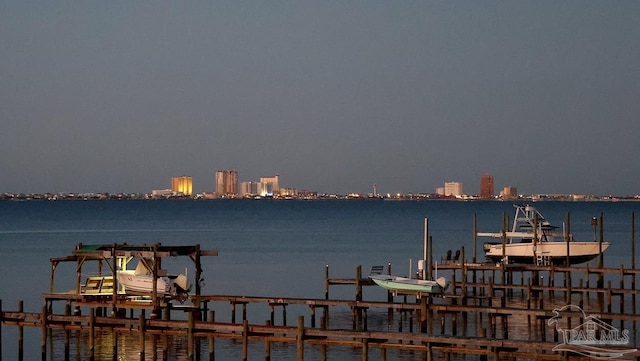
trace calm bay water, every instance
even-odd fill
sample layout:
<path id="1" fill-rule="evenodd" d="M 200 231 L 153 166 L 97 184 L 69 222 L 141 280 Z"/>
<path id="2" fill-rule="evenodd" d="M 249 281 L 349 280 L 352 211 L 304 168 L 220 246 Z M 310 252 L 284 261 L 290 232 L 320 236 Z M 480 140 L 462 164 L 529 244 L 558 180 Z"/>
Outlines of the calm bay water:
<path id="1" fill-rule="evenodd" d="M 439 259 L 450 249 L 464 248 L 469 259 L 473 249 L 473 215 L 477 214 L 479 232 L 499 231 L 503 213 L 513 217 L 514 208 L 510 202 L 404 201 L 302 201 L 236 200 L 192 201 L 171 201 L 128 201 L 0 202 L 0 270 L 4 276 L 0 292 L 4 310 L 16 310 L 19 299 L 24 301 L 26 311 L 38 313 L 43 303 L 41 294 L 49 289 L 50 258 L 69 255 L 77 243 L 94 244 L 109 244 L 113 243 L 181 245 L 201 244 L 202 248 L 219 250 L 219 256 L 203 258 L 205 285 L 203 294 L 222 294 L 320 298 L 324 297 L 324 267 L 329 264 L 331 277 L 352 278 L 358 264 L 366 274 L 371 266 L 391 263 L 395 274 L 408 275 L 410 258 L 414 267 L 422 254 L 424 218 L 428 218 L 434 242 L 434 258 Z M 577 240 L 592 240 L 594 235 L 590 219 L 603 213 L 605 239 L 613 244 L 605 254 L 605 267 L 631 266 L 631 213 L 640 214 L 640 202 L 547 202 L 534 204 L 554 224 L 561 226 L 570 212 L 572 232 Z M 56 292 L 74 288 L 75 265 L 61 265 L 56 272 Z M 16 329 L 5 327 L 2 332 L 3 356 L 7 359 L 16 359 Z M 218 347 L 218 360 L 240 359 L 241 346 Z M 295 359 L 295 347 L 275 346 L 271 358 L 280 360 Z M 182 272 L 186 266 L 192 275 L 192 261 L 176 259 L 169 262 L 169 271 Z M 331 297 L 353 299 L 353 286 L 331 288 Z M 249 313 L 249 322 L 262 324 L 269 316 L 266 306 L 264 311 Z M 364 299 L 385 297 L 384 291 L 372 287 L 365 289 Z M 339 357 L 343 360 L 360 360 L 358 351 L 346 350 Z M 25 359 L 39 358 L 39 346 L 26 349 Z M 27 331 L 36 346 L 39 341 L 39 330 Z M 227 312 L 216 310 L 216 318 L 224 322 Z M 260 357 L 264 346 L 257 344 L 251 346 Z M 478 260 L 484 260 L 478 243 Z M 405 355 L 397 358 L 411 360 L 413 356 Z M 137 347 L 136 339 L 131 348 Z"/>

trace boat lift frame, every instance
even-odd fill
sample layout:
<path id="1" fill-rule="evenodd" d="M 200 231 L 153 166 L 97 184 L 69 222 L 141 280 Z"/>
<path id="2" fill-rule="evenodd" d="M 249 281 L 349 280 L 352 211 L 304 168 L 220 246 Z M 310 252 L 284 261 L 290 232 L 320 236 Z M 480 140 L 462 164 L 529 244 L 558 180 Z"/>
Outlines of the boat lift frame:
<path id="1" fill-rule="evenodd" d="M 77 276 L 75 294 L 82 296 L 81 288 L 82 268 L 86 261 L 98 261 L 98 268 L 101 275 L 103 262 L 107 264 L 113 275 L 112 295 L 102 294 L 106 298 L 111 296 L 111 303 L 114 314 L 116 313 L 124 292 L 118 292 L 117 270 L 119 265 L 122 266 L 132 258 L 149 259 L 154 260 L 152 270 L 154 289 L 151 296 L 153 310 L 159 310 L 166 298 L 157 296 L 156 282 L 158 278 L 163 276 L 164 272 L 161 268 L 161 260 L 166 257 L 187 256 L 193 261 L 195 268 L 194 282 L 196 294 L 191 297 L 194 307 L 200 307 L 200 281 L 202 272 L 201 261 L 201 256 L 218 256 L 218 250 L 202 250 L 199 244 L 188 246 L 165 246 L 160 244 L 148 245 L 111 244 L 97 245 L 87 245 L 79 243 L 70 256 L 51 258 L 50 293 L 54 293 L 54 281 L 56 268 L 62 262 L 76 262 L 76 270 Z"/>

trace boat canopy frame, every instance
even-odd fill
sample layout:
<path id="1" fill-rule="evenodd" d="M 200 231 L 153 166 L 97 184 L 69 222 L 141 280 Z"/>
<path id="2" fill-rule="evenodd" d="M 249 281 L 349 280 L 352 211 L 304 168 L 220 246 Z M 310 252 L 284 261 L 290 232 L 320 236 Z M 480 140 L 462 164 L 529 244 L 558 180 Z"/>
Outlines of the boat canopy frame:
<path id="1" fill-rule="evenodd" d="M 100 274 L 102 271 L 103 262 L 107 264 L 113 275 L 112 307 L 116 311 L 118 300 L 118 291 L 117 272 L 119 259 L 124 266 L 134 258 L 140 258 L 145 264 L 147 260 L 153 260 L 150 270 L 154 279 L 154 289 L 157 278 L 163 276 L 164 271 L 160 268 L 162 258 L 181 256 L 189 257 L 193 261 L 195 268 L 194 282 L 195 286 L 195 293 L 192 297 L 193 306 L 199 307 L 201 294 L 200 285 L 202 270 L 200 258 L 204 256 L 218 256 L 218 250 L 202 250 L 199 244 L 183 246 L 166 246 L 159 243 L 152 245 L 133 245 L 125 243 L 121 244 L 107 244 L 97 245 L 78 243 L 71 255 L 51 258 L 50 293 L 54 293 L 54 286 L 55 272 L 58 265 L 63 262 L 76 262 L 76 293 L 81 294 L 82 267 L 86 261 L 97 261 Z M 151 296 L 154 309 L 159 309 L 161 300 L 154 291 Z"/>

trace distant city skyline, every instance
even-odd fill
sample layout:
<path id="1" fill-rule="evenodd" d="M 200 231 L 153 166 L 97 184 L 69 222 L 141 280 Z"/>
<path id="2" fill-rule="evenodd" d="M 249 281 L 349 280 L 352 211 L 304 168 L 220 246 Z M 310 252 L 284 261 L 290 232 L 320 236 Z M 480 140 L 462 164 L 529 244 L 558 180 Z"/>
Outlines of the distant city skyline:
<path id="1" fill-rule="evenodd" d="M 640 143 L 637 139 L 640 132 L 640 66 L 640 1 L 549 1 L 363 2 L 244 2 L 220 0 L 176 4 L 114 0 L 106 2 L 63 2 L 6 1 L 0 12 L 0 82 L 0 170 L 0 192 L 147 192 L 168 187 L 168 179 L 185 174 L 193 177 L 193 193 L 213 191 L 215 169 L 236 169 L 243 179 L 256 180 L 265 175 L 282 174 L 282 185 L 328 193 L 370 193 L 375 182 L 380 194 L 432 192 L 449 180 L 464 184 L 465 193 L 480 194 L 479 176 L 487 172 L 495 178 L 495 191 L 512 186 L 526 194 L 561 194 L 632 195 L 640 193 Z"/>
<path id="2" fill-rule="evenodd" d="M 10 190 L 0 190 L 0 193 L 16 194 L 21 193 L 31 194 L 60 193 L 131 193 L 150 194 L 160 192 L 159 194 L 167 194 L 162 192 L 167 190 L 187 196 L 192 196 L 197 194 L 214 193 L 221 195 L 243 195 L 247 193 L 252 193 L 260 195 L 268 195 L 277 194 L 281 189 L 280 175 L 259 177 L 259 181 L 242 179 L 238 171 L 230 169 L 228 170 L 216 170 L 210 180 L 203 182 L 189 175 L 183 175 L 168 178 L 168 187 L 148 188 L 144 190 L 125 190 L 114 192 L 101 190 L 79 191 L 68 190 L 64 191 L 49 191 L 17 192 Z M 477 177 L 477 182 L 473 182 L 471 187 L 465 186 L 464 182 L 454 181 L 445 181 L 431 189 L 419 189 L 407 192 L 386 191 L 380 188 L 376 182 L 371 183 L 368 190 L 363 185 L 362 189 L 342 192 L 324 191 L 319 191 L 302 186 L 289 184 L 284 185 L 288 192 L 293 191 L 306 191 L 318 193 L 342 195 L 355 194 L 392 195 L 399 194 L 437 194 L 441 196 L 476 196 L 482 198 L 503 197 L 516 197 L 520 194 L 532 195 L 537 194 L 561 195 L 612 196 L 636 196 L 640 193 L 628 194 L 607 193 L 603 194 L 572 192 L 535 192 L 529 193 L 525 192 L 519 193 L 517 185 L 500 185 L 501 191 L 496 194 L 494 190 L 495 179 L 491 174 L 485 173 Z M 477 188 L 477 191 L 468 191 L 469 188 L 473 189 Z M 472 186 L 477 183 L 477 187 Z"/>
<path id="3" fill-rule="evenodd" d="M 218 197 L 254 195 L 267 196 L 278 194 L 282 188 L 289 192 L 305 191 L 316 192 L 315 190 L 288 184 L 285 188 L 280 186 L 280 175 L 260 177 L 259 181 L 251 180 L 243 180 L 236 170 L 229 169 L 215 171 L 215 181 L 213 190 L 205 190 L 198 192 L 192 192 L 193 186 L 193 177 L 183 175 L 171 178 L 171 191 L 189 196 L 196 194 L 215 193 Z M 373 183 L 368 191 L 352 191 L 343 193 L 333 192 L 319 192 L 321 193 L 347 195 L 347 194 L 370 194 L 375 196 L 380 195 L 420 193 L 421 194 L 436 194 L 442 196 L 476 196 L 480 198 L 509 197 L 518 197 L 517 186 L 513 185 L 504 185 L 499 193 L 495 193 L 494 185 L 495 181 L 492 175 L 485 173 L 478 177 L 479 192 L 465 192 L 463 182 L 447 181 L 432 190 L 419 190 L 407 193 L 395 192 L 383 192 L 379 191 L 377 184 Z M 603 196 L 607 195 L 586 194 L 578 193 L 559 193 L 549 192 L 537 194 L 569 194 Z M 162 190 L 150 190 L 151 194 Z M 636 196 L 634 194 L 617 196 Z"/>

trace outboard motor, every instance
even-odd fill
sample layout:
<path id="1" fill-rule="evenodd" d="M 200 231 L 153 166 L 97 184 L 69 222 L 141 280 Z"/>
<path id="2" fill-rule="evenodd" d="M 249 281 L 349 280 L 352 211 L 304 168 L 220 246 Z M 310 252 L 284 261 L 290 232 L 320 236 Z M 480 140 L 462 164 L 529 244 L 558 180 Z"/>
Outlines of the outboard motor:
<path id="1" fill-rule="evenodd" d="M 179 292 L 183 292 L 185 293 L 189 292 L 191 287 L 190 283 L 188 279 L 184 274 L 180 274 L 175 278 L 174 283 L 178 289 Z"/>
<path id="2" fill-rule="evenodd" d="M 171 292 L 172 298 L 177 299 L 180 303 L 184 303 L 188 298 L 188 292 L 190 291 L 191 285 L 186 275 L 181 274 L 172 279 Z"/>

